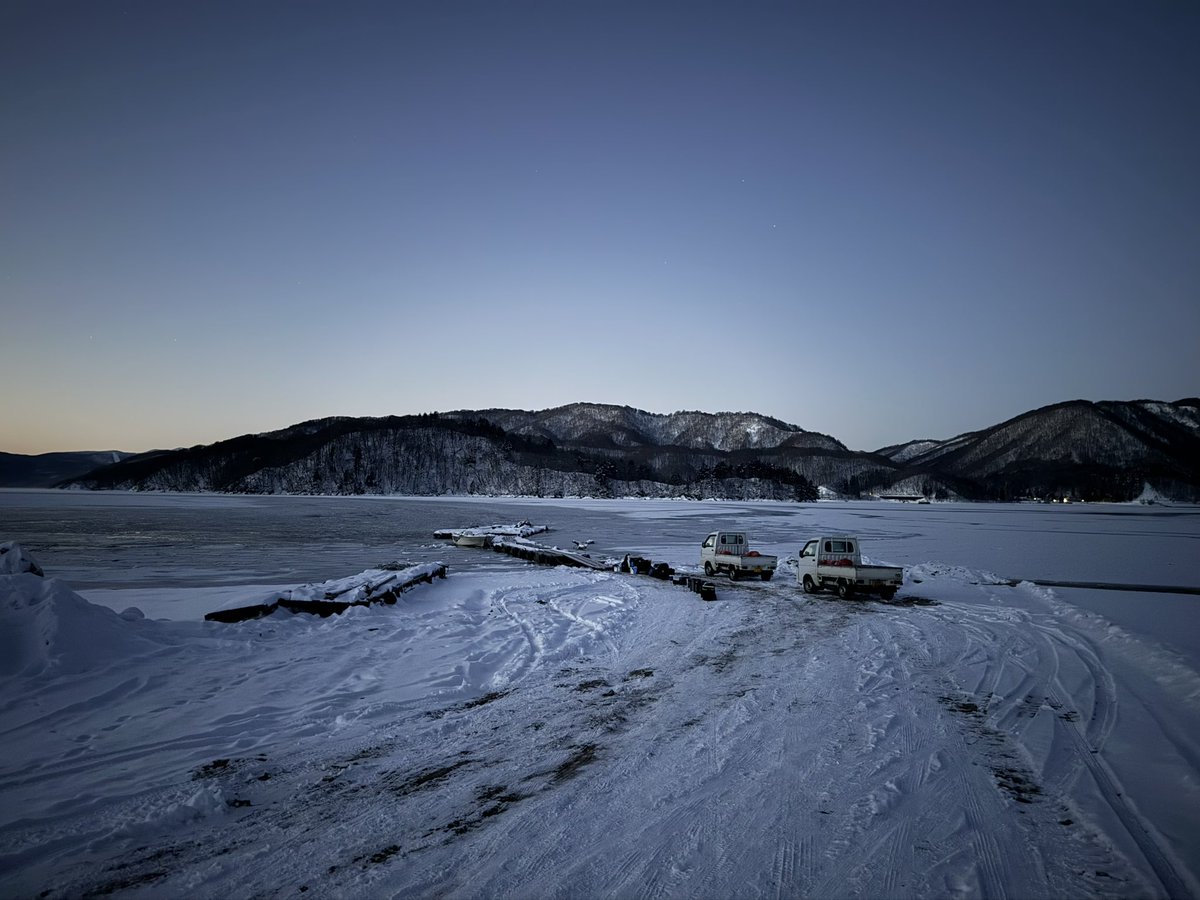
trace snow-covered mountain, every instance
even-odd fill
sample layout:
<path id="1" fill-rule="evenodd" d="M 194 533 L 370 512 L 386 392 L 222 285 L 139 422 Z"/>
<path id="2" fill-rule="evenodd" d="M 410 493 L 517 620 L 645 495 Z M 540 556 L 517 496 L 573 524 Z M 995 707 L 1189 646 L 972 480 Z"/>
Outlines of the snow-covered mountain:
<path id="1" fill-rule="evenodd" d="M 511 433 L 547 438 L 560 445 L 580 445 L 601 448 L 631 448 L 653 446 L 672 446 L 703 450 L 731 451 L 770 449 L 782 447 L 839 451 L 848 450 L 842 443 L 826 435 L 808 431 L 772 418 L 749 412 L 710 413 L 695 411 L 656 414 L 626 406 L 579 403 L 536 412 L 498 409 L 445 413 L 452 418 L 484 419 Z"/>
<path id="2" fill-rule="evenodd" d="M 94 469 L 127 458 L 130 454 L 117 451 L 79 451 L 75 452 L 58 452 L 32 455 L 16 454 L 0 452 L 0 487 L 19 487 L 26 488 L 49 487 L 61 481 L 83 475 Z"/>
<path id="3" fill-rule="evenodd" d="M 852 451 L 833 438 L 754 413 L 679 412 L 664 416 L 628 407 L 578 403 L 543 411 L 485 410 L 384 418 L 328 418 L 205 446 L 133 456 L 66 483 L 84 488 L 272 493 L 358 493 L 693 497 L 812 499 L 819 485 L 846 496 L 897 493 L 978 499 L 1011 499 L 1026 496 L 1132 500 L 1149 484 L 1160 496 L 1200 500 L 1200 399 L 1175 402 L 1068 402 L 1035 410 L 994 427 L 945 440 L 916 441 L 871 453 Z"/>
<path id="4" fill-rule="evenodd" d="M 877 451 L 893 462 L 947 479 L 966 479 L 979 485 L 987 494 L 1008 498 L 1026 495 L 1092 498 L 1111 495 L 1136 496 L 1147 482 L 1164 495 L 1196 499 L 1200 485 L 1200 400 L 1192 398 L 1172 403 L 1145 400 L 1126 402 L 1077 400 L 1040 408 L 990 428 L 942 441 L 916 441 Z"/>
<path id="5" fill-rule="evenodd" d="M 799 471 L 775 466 L 743 453 L 651 445 L 621 449 L 608 440 L 596 448 L 581 440 L 562 447 L 548 433 L 508 431 L 487 418 L 461 413 L 402 417 L 318 420 L 267 434 L 249 435 L 207 446 L 141 455 L 68 482 L 68 486 L 108 489 L 247 492 L 252 493 L 410 494 L 419 495 L 460 494 L 568 496 L 726 497 L 744 499 L 807 499 L 815 496 L 815 488 Z M 603 426 L 596 424 L 589 433 L 600 434 Z"/>

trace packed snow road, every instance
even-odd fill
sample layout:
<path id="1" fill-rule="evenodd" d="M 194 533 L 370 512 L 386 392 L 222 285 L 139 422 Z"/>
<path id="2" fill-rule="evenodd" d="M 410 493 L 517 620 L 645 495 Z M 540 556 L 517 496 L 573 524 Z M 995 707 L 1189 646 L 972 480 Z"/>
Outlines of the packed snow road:
<path id="1" fill-rule="evenodd" d="M 6 668 L 0 728 L 7 754 L 0 769 L 0 891 L 6 895 L 321 896 L 904 897 L 1195 896 L 1195 862 L 1184 850 L 1199 824 L 1196 675 L 1192 670 L 1067 608 L 1047 589 L 997 584 L 983 572 L 936 566 L 914 566 L 895 605 L 803 595 L 782 572 L 772 584 L 719 584 L 719 602 L 705 604 L 683 588 L 640 576 L 530 567 L 498 556 L 495 562 L 409 593 L 396 607 L 358 609 L 324 620 L 282 613 L 239 625 L 127 620 L 29 574 L 9 582 L 4 624 L 13 634 L 36 625 L 50 649 L 21 644 L 18 666 Z M 1157 749 L 1148 762 L 1132 729 Z"/>

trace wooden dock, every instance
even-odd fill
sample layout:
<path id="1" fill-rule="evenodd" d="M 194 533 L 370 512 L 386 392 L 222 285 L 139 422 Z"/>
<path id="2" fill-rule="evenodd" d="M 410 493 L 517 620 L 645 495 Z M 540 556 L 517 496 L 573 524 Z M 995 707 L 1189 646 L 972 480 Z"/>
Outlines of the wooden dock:
<path id="1" fill-rule="evenodd" d="M 465 528 L 448 528 L 438 529 L 433 532 L 434 538 L 446 540 L 455 540 L 463 536 L 490 536 L 494 538 L 528 538 L 535 534 L 546 532 L 550 530 L 550 525 L 534 525 L 527 521 L 513 524 L 500 524 L 472 526 Z"/>
<path id="2" fill-rule="evenodd" d="M 228 623 L 240 622 L 266 616 L 281 608 L 293 613 L 303 612 L 324 617 L 341 613 L 353 606 L 364 606 L 396 603 L 401 594 L 419 585 L 432 583 L 433 578 L 446 578 L 447 566 L 443 563 L 427 563 L 399 568 L 370 569 L 350 577 L 312 584 L 270 594 L 253 601 L 223 608 L 205 615 L 204 620 Z"/>
<path id="3" fill-rule="evenodd" d="M 497 538 L 492 545 L 492 550 L 520 559 L 538 564 L 554 566 L 561 565 L 598 570 L 612 571 L 613 567 L 609 562 L 594 559 L 584 554 L 536 545 L 522 541 L 507 541 Z"/>
<path id="4" fill-rule="evenodd" d="M 535 564 L 554 566 L 564 566 L 647 576 L 669 581 L 699 594 L 704 601 L 716 600 L 716 585 L 705 578 L 687 575 L 677 575 L 674 569 L 664 562 L 654 563 L 651 559 L 630 553 L 625 554 L 622 560 L 608 558 L 596 559 L 580 551 L 569 551 L 554 547 L 547 547 L 530 542 L 522 536 L 506 536 L 496 535 L 491 545 L 492 550 Z M 470 532 L 476 532 L 481 529 L 442 529 L 434 533 L 436 537 L 447 538 Z"/>
<path id="5" fill-rule="evenodd" d="M 526 542 L 506 542 L 498 541 L 493 544 L 493 550 L 533 563 L 553 566 L 562 565 L 623 573 L 644 575 L 670 581 L 674 584 L 685 587 L 700 595 L 702 599 L 709 601 L 716 599 L 716 585 L 703 577 L 679 575 L 666 563 L 655 563 L 647 558 L 627 553 L 618 565 L 608 560 L 600 561 L 581 553 L 537 546 Z"/>

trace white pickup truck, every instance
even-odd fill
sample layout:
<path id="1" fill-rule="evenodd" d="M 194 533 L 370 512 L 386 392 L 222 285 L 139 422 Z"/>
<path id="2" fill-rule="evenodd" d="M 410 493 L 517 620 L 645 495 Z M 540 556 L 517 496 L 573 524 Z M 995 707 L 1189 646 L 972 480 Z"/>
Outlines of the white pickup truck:
<path id="1" fill-rule="evenodd" d="M 884 600 L 891 600 L 903 581 L 903 569 L 899 567 L 863 565 L 858 539 L 847 535 L 830 535 L 809 540 L 800 551 L 797 568 L 797 581 L 808 594 L 826 588 L 834 590 L 845 599 L 855 593 L 877 594 Z"/>
<path id="2" fill-rule="evenodd" d="M 700 561 L 706 576 L 710 577 L 717 573 L 726 573 L 732 581 L 742 576 L 760 577 L 764 581 L 770 581 L 779 562 L 776 556 L 762 554 L 749 550 L 745 533 L 717 531 L 709 534 L 702 544 Z"/>

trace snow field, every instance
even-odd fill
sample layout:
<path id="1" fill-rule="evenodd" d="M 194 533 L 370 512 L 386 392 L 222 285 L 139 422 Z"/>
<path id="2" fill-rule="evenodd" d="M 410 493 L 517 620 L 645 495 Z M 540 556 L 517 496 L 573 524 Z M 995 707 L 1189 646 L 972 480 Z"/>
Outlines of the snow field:
<path id="1" fill-rule="evenodd" d="M 8 676 L 0 716 L 7 753 L 0 775 L 5 813 L 0 829 L 0 887 L 9 893 L 113 891 L 128 896 L 292 896 L 304 887 L 331 896 L 799 896 L 1154 896 L 1191 883 L 1169 840 L 1122 794 L 1123 761 L 1090 752 L 1111 744 L 1122 706 L 1091 642 L 1059 622 L 1049 590 L 989 584 L 986 574 L 945 567 L 919 568 L 903 594 L 922 603 L 900 606 L 803 596 L 785 581 L 721 587 L 715 604 L 653 579 L 567 569 L 537 569 L 508 561 L 407 593 L 397 607 L 356 609 L 325 620 L 283 613 L 237 625 L 128 620 L 81 600 L 56 581 L 5 586 L 28 600 L 21 610 L 6 607 L 6 627 L 39 606 L 57 620 L 47 658 Z M 1160 764 L 1195 772 L 1187 722 L 1159 724 L 1175 743 Z M 87 619 L 93 641 L 69 625 Z"/>

